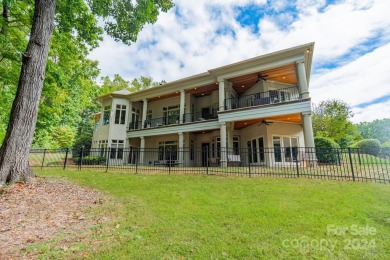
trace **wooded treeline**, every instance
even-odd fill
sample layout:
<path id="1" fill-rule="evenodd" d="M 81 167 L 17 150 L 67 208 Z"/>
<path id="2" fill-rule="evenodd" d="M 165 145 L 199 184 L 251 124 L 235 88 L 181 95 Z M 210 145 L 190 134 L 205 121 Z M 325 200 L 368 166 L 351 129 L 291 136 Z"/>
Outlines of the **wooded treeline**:
<path id="1" fill-rule="evenodd" d="M 96 98 L 101 95 L 122 89 L 127 89 L 131 91 L 136 91 L 163 83 L 165 82 L 155 82 L 149 77 L 141 77 L 128 82 L 116 74 L 112 79 L 108 77 L 99 78 L 98 62 L 87 58 L 90 51 L 99 44 L 103 30 L 97 26 L 96 19 L 92 14 L 79 9 L 86 6 L 77 1 L 58 1 L 57 8 L 56 24 L 51 40 L 44 84 L 39 106 L 39 112 L 33 144 L 34 147 L 44 147 L 51 148 L 77 146 L 83 145 L 88 146 L 91 138 L 93 125 L 90 115 L 100 110 Z M 0 0 L 1 4 L 0 31 L 0 145 L 5 135 L 13 101 L 15 96 L 19 78 L 22 60 L 22 54 L 26 49 L 29 37 L 34 9 L 34 1 Z M 72 10 L 76 8 L 78 8 L 78 18 Z M 77 33 L 73 30 L 68 28 L 77 28 Z M 83 31 L 83 28 L 88 28 L 88 31 Z"/>
<path id="2" fill-rule="evenodd" d="M 327 100 L 313 105 L 313 129 L 315 137 L 327 138 L 337 143 L 339 147 L 343 148 L 350 147 L 354 147 L 358 148 L 360 142 L 365 139 L 376 139 L 378 144 L 383 147 L 390 147 L 390 118 L 354 124 L 351 121 L 354 115 L 347 103 L 346 103 L 341 100 L 332 99 L 334 100 Z"/>

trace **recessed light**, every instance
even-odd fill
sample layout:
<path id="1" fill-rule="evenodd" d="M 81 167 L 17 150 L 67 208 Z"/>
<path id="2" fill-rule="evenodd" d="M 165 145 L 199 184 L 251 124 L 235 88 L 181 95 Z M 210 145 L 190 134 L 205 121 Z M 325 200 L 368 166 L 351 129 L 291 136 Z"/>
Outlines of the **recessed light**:
<path id="1" fill-rule="evenodd" d="M 198 88 L 195 87 L 194 89 L 196 90 Z"/>
<path id="2" fill-rule="evenodd" d="M 283 79 L 287 78 L 285 77 L 284 75 Z"/>
<path id="3" fill-rule="evenodd" d="M 204 134 L 206 132 L 203 131 L 202 133 Z"/>
<path id="4" fill-rule="evenodd" d="M 242 89 L 243 88 L 246 86 L 242 85 Z"/>
<path id="5" fill-rule="evenodd" d="M 247 125 L 247 123 L 244 123 L 244 125 Z"/>
<path id="6" fill-rule="evenodd" d="M 290 120 L 290 118 L 288 118 L 286 119 Z"/>
<path id="7" fill-rule="evenodd" d="M 220 83 L 216 82 L 217 85 Z"/>
<path id="8" fill-rule="evenodd" d="M 202 93 L 202 96 L 204 96 L 204 93 Z"/>
<path id="9" fill-rule="evenodd" d="M 307 49 L 306 52 L 309 53 L 310 53 L 310 49 Z"/>
<path id="10" fill-rule="evenodd" d="M 179 92 L 176 92 L 177 95 Z"/>

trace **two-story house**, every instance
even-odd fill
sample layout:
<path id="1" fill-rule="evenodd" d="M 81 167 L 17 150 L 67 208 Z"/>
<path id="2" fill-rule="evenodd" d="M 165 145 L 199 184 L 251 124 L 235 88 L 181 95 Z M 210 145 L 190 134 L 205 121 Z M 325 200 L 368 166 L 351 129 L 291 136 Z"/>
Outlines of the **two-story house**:
<path id="1" fill-rule="evenodd" d="M 102 149 L 111 148 L 110 159 L 122 161 L 124 165 L 137 163 L 144 165 L 167 160 L 167 154 L 181 166 L 202 166 L 205 162 L 192 154 L 195 147 L 207 149 L 209 158 L 217 158 L 219 166 L 226 166 L 230 154 L 239 155 L 242 150 L 250 151 L 249 156 L 241 159 L 255 165 L 259 164 L 286 163 L 296 160 L 294 152 L 295 147 L 314 147 L 311 117 L 311 104 L 309 90 L 309 84 L 313 53 L 314 42 L 213 69 L 203 73 L 133 93 L 123 90 L 99 97 L 102 106 L 101 113 L 95 115 L 97 122 L 92 141 L 92 147 Z M 272 148 L 276 152 L 264 155 L 263 148 Z M 158 151 L 155 153 L 147 153 L 148 149 Z M 122 153 L 125 147 L 128 154 Z"/>

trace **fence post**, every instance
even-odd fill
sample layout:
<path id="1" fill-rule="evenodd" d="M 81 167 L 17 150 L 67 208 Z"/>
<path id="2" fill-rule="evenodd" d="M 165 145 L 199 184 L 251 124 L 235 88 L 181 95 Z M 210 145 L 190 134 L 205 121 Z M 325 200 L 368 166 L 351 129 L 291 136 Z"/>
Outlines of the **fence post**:
<path id="1" fill-rule="evenodd" d="M 341 148 L 340 149 L 336 148 L 337 153 L 338 165 L 341 166 L 341 159 L 340 155 L 341 151 L 340 152 Z"/>
<path id="2" fill-rule="evenodd" d="M 79 166 L 79 170 L 83 169 L 82 168 L 83 158 L 83 147 L 81 147 L 80 150 L 80 157 Z"/>
<path id="3" fill-rule="evenodd" d="M 299 153 L 297 149 L 297 153 L 295 157 L 296 157 L 295 160 L 296 164 L 297 176 L 299 179 L 299 166 L 298 155 Z"/>
<path id="4" fill-rule="evenodd" d="M 66 168 L 68 156 L 69 148 L 66 148 L 66 152 L 63 168 L 64 171 Z"/>
<path id="5" fill-rule="evenodd" d="M 44 163 L 46 154 L 46 150 L 47 150 L 45 147 L 44 152 L 44 153 L 41 165 L 41 170 L 42 170 Z"/>
<path id="6" fill-rule="evenodd" d="M 105 172 L 107 173 L 108 171 L 109 162 L 110 156 L 110 147 L 108 147 L 107 151 L 106 166 Z"/>
<path id="7" fill-rule="evenodd" d="M 134 148 L 135 152 L 135 174 L 138 174 L 138 158 L 139 154 L 138 156 L 139 150 L 138 148 Z"/>
<path id="8" fill-rule="evenodd" d="M 210 174 L 209 173 L 208 170 L 209 172 L 209 152 L 208 148 L 210 147 L 206 146 L 206 151 L 205 155 L 206 159 L 205 157 L 206 161 L 206 175 Z"/>
<path id="9" fill-rule="evenodd" d="M 251 175 L 250 160 L 251 160 L 250 156 L 251 156 L 250 152 L 250 148 L 248 146 L 248 170 L 249 176 L 251 179 Z M 260 148 L 259 149 L 260 151 Z"/>
<path id="10" fill-rule="evenodd" d="M 353 181 L 355 181 L 355 179 L 353 165 L 351 154 L 351 149 L 352 148 L 348 147 L 348 151 L 350 163 L 352 175 Z"/>
<path id="11" fill-rule="evenodd" d="M 361 165 L 361 161 L 360 154 L 359 150 L 361 149 L 357 148 L 357 152 L 358 156 L 359 165 Z"/>
<path id="12" fill-rule="evenodd" d="M 168 164 L 169 170 L 169 174 L 171 174 L 171 167 L 172 153 L 171 148 L 170 146 L 168 150 L 169 156 Z"/>

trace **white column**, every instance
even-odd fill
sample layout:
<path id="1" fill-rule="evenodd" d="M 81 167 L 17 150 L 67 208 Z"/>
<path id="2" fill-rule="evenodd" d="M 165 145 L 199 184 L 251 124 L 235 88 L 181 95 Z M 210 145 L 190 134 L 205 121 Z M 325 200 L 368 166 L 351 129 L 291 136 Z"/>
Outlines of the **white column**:
<path id="1" fill-rule="evenodd" d="M 231 153 L 231 152 L 233 148 L 233 142 L 234 126 L 234 122 L 230 122 L 226 124 L 227 128 L 227 142 L 228 154 Z"/>
<path id="2" fill-rule="evenodd" d="M 312 124 L 311 113 L 308 112 L 304 113 L 306 112 L 302 113 L 303 128 L 304 134 L 305 148 L 306 158 L 309 162 L 310 166 L 315 167 L 317 161 L 315 153 L 315 148 L 313 131 Z"/>
<path id="3" fill-rule="evenodd" d="M 183 123 L 184 121 L 185 105 L 185 90 L 181 90 L 180 93 L 180 121 L 178 122 Z"/>
<path id="4" fill-rule="evenodd" d="M 142 120 L 141 125 L 142 123 L 142 128 L 145 128 L 145 124 L 147 113 L 147 99 L 143 99 L 143 105 L 142 116 Z"/>
<path id="5" fill-rule="evenodd" d="M 225 94 L 225 80 L 223 79 L 221 80 L 219 80 L 219 111 L 224 111 Z"/>
<path id="6" fill-rule="evenodd" d="M 130 125 L 132 122 L 132 103 L 130 100 L 129 102 L 128 114 L 127 119 L 127 126 L 129 130 Z"/>
<path id="7" fill-rule="evenodd" d="M 140 155 L 139 164 L 142 165 L 143 165 L 144 159 L 145 142 L 145 138 L 143 136 L 141 137 L 140 138 Z"/>
<path id="8" fill-rule="evenodd" d="M 178 157 L 179 161 L 179 166 L 183 166 L 184 160 L 184 136 L 183 132 L 180 132 L 178 133 L 179 137 L 179 159 Z"/>
<path id="9" fill-rule="evenodd" d="M 226 167 L 227 165 L 227 155 L 226 146 L 227 148 L 226 141 L 226 134 L 227 136 L 226 129 L 226 124 L 225 122 L 221 122 L 220 125 L 220 141 L 221 155 L 220 162 L 222 167 Z"/>
<path id="10" fill-rule="evenodd" d="M 299 85 L 299 89 L 301 98 L 310 98 L 309 93 L 307 80 L 306 73 L 305 65 L 304 61 L 299 61 L 295 64 L 297 64 L 297 68 Z"/>

